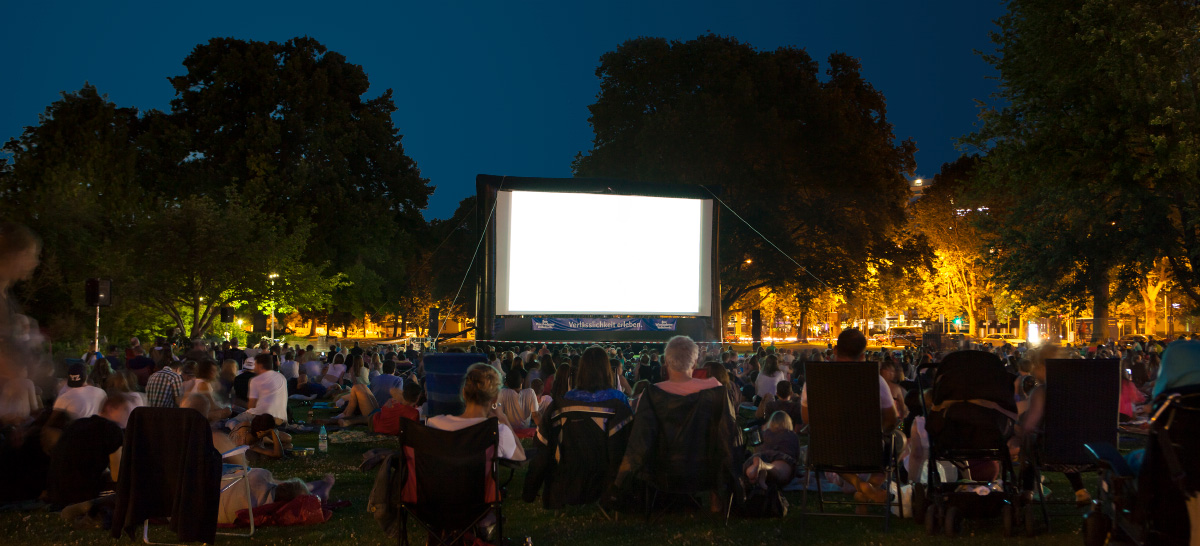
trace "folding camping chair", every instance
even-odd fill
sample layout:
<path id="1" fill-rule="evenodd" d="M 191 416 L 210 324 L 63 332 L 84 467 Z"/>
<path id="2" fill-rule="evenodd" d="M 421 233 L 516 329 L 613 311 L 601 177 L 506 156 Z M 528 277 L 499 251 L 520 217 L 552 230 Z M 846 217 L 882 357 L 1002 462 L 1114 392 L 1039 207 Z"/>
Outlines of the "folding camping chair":
<path id="1" fill-rule="evenodd" d="M 170 526 L 184 542 L 197 541 L 212 542 L 215 534 L 249 537 L 255 534 L 252 498 L 248 479 L 249 465 L 221 464 L 224 460 L 246 452 L 249 446 L 242 446 L 220 454 L 213 446 L 209 424 L 203 415 L 193 409 L 144 407 L 133 410 L 127 425 L 117 492 L 117 505 L 114 511 L 112 537 L 119 538 L 123 530 L 132 536 L 138 524 L 142 524 L 142 540 L 148 544 L 170 544 L 151 541 L 149 535 L 149 519 L 187 515 L 186 521 L 172 520 Z M 215 533 L 220 494 L 239 483 L 244 481 L 251 520 L 249 533 Z"/>
<path id="2" fill-rule="evenodd" d="M 697 504 L 696 494 L 717 491 L 726 505 L 726 523 L 735 498 L 741 493 L 737 456 L 742 448 L 742 439 L 734 417 L 732 402 L 723 387 L 714 387 L 683 396 L 652 387 L 644 393 L 633 421 L 629 443 L 615 481 L 615 489 L 621 489 L 635 477 L 645 485 L 646 515 L 648 521 L 653 519 L 655 504 L 660 495 L 670 501 L 661 509 L 665 511 L 675 500 L 686 499 Z"/>
<path id="3" fill-rule="evenodd" d="M 818 515 L 870 517 L 881 516 L 834 513 L 825 512 L 825 504 L 880 505 L 875 503 L 825 501 L 821 486 L 821 476 L 823 472 L 850 473 L 884 473 L 885 479 L 884 490 L 889 492 L 891 484 L 899 482 L 895 435 L 882 433 L 882 419 L 879 408 L 878 365 L 871 362 L 808 362 L 806 366 L 807 404 L 810 419 L 805 488 L 802 501 L 806 515 L 808 489 L 814 474 L 817 481 Z M 883 504 L 885 531 L 890 529 L 892 499 L 890 495 Z"/>
<path id="4" fill-rule="evenodd" d="M 1046 364 L 1045 406 L 1042 429 L 1030 451 L 1034 483 L 1044 525 L 1049 528 L 1049 504 L 1074 504 L 1074 502 L 1052 502 L 1046 500 L 1041 483 L 1042 471 L 1076 470 L 1081 468 L 1098 471 L 1094 456 L 1085 446 L 1102 444 L 1117 445 L 1119 432 L 1120 362 L 1116 359 L 1047 359 Z M 1033 506 L 1025 506 L 1024 520 L 1027 534 L 1033 532 Z"/>
<path id="5" fill-rule="evenodd" d="M 481 423 L 456 431 L 434 429 L 413 421 L 402 420 L 398 437 L 400 444 L 398 481 L 400 485 L 399 515 L 400 519 L 399 544 L 408 545 L 408 518 L 410 514 L 429 533 L 429 543 L 441 545 L 456 544 L 488 517 L 495 514 L 495 537 L 503 537 L 502 499 L 504 491 L 497 479 L 499 463 L 499 421 L 493 417 Z"/>

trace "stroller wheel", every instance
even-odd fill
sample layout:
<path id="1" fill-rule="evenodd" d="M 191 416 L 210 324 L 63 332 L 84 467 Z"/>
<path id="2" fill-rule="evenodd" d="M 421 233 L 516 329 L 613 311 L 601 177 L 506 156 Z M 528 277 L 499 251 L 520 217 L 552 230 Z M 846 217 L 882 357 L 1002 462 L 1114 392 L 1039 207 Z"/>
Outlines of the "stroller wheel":
<path id="1" fill-rule="evenodd" d="M 956 537 L 961 530 L 962 522 L 962 517 L 957 506 L 951 506 L 946 511 L 943 523 L 945 536 L 952 538 Z"/>
<path id="2" fill-rule="evenodd" d="M 913 485 L 911 501 L 911 508 L 914 521 L 920 523 L 924 522 L 926 514 L 929 508 L 928 501 L 926 496 L 925 485 L 919 483 Z"/>
<path id="3" fill-rule="evenodd" d="M 1112 525 L 1111 521 L 1107 515 L 1098 511 L 1092 511 L 1084 516 L 1083 533 L 1086 546 L 1104 546 L 1108 540 Z"/>
<path id="4" fill-rule="evenodd" d="M 1016 508 L 1011 504 L 1006 503 L 1001 509 L 1002 527 L 1002 532 L 1004 537 L 1013 537 L 1016 525 Z"/>
<path id="5" fill-rule="evenodd" d="M 924 519 L 925 528 L 928 535 L 934 535 L 938 532 L 940 516 L 940 506 L 934 505 L 927 508 Z"/>

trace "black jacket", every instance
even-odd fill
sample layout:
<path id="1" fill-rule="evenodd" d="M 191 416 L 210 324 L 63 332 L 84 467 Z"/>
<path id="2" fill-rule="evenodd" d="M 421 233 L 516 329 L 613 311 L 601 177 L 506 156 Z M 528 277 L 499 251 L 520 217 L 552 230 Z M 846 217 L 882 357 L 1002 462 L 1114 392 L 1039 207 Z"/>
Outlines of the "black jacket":
<path id="1" fill-rule="evenodd" d="M 645 392 L 639 402 L 627 448 L 614 482 L 614 494 L 628 490 L 635 478 L 648 482 L 660 490 L 672 493 L 695 493 L 715 490 L 725 493 L 732 492 L 740 499 L 742 491 L 739 478 L 743 440 L 737 428 L 733 404 L 724 386 L 711 388 L 686 396 L 680 396 L 652 387 Z"/>
<path id="2" fill-rule="evenodd" d="M 221 454 L 213 447 L 210 427 L 204 416 L 190 408 L 136 408 L 131 414 L 125 434 L 111 534 L 113 538 L 119 538 L 124 530 L 132 539 L 146 519 L 171 517 L 170 529 L 176 532 L 180 542 L 211 542 L 215 540 L 220 493 L 222 466 Z"/>
<path id="3" fill-rule="evenodd" d="M 529 465 L 522 497 L 527 502 L 533 502 L 543 485 L 543 505 L 549 509 L 596 502 L 613 482 L 628 442 L 633 414 L 625 399 L 612 399 L 595 402 L 587 402 L 565 399 L 553 401 L 543 413 L 543 419 L 538 429 L 539 446 Z"/>

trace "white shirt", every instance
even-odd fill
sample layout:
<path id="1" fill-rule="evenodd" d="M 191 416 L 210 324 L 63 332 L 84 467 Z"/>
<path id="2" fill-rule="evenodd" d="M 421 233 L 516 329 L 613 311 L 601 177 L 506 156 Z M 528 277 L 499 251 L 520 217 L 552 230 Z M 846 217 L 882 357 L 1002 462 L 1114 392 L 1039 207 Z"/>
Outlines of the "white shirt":
<path id="1" fill-rule="evenodd" d="M 248 391 L 248 398 L 256 400 L 256 406 L 247 411 L 254 414 L 269 414 L 277 419 L 287 421 L 287 382 L 283 375 L 274 371 L 268 371 L 257 375 L 250 380 Z"/>
<path id="2" fill-rule="evenodd" d="M 73 420 L 85 418 L 98 414 L 107 396 L 104 390 L 90 385 L 85 385 L 80 387 L 68 388 L 60 394 L 53 405 L 53 409 L 65 411 Z"/>
<path id="3" fill-rule="evenodd" d="M 347 367 L 343 364 L 330 364 L 326 375 L 334 376 L 334 378 L 345 379 L 341 376 L 345 374 Z M 321 384 L 328 388 L 335 384 L 334 382 L 327 380 L 323 375 L 320 380 Z"/>
<path id="4" fill-rule="evenodd" d="M 426 425 L 430 427 L 441 430 L 452 431 L 460 430 L 485 421 L 485 418 L 464 418 L 459 416 L 442 415 L 428 418 Z M 516 438 L 512 431 L 507 425 L 499 423 L 499 458 L 512 459 L 516 452 Z"/>
<path id="5" fill-rule="evenodd" d="M 764 397 L 768 394 L 775 395 L 778 387 L 778 382 L 786 379 L 783 370 L 770 375 L 760 372 L 756 379 L 755 385 L 757 396 Z"/>

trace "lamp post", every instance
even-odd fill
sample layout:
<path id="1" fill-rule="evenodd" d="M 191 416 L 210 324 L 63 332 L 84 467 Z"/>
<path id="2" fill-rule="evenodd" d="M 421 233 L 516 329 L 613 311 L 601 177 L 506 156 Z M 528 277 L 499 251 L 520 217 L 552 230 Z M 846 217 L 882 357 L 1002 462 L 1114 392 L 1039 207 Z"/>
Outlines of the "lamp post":
<path id="1" fill-rule="evenodd" d="M 275 340 L 274 336 L 275 330 L 275 317 L 274 313 L 276 308 L 276 303 L 274 299 L 274 291 L 275 279 L 280 276 L 276 273 L 270 273 L 269 278 L 271 281 L 271 345 L 275 345 Z"/>

